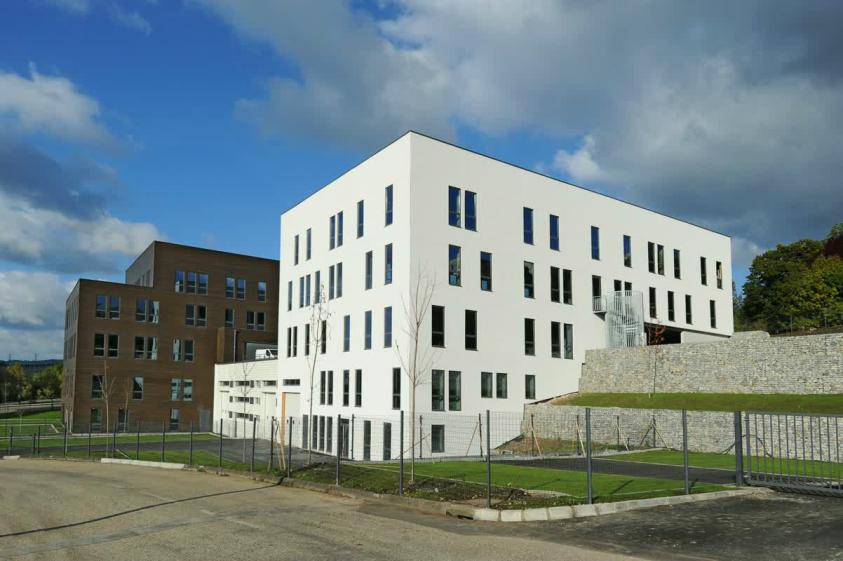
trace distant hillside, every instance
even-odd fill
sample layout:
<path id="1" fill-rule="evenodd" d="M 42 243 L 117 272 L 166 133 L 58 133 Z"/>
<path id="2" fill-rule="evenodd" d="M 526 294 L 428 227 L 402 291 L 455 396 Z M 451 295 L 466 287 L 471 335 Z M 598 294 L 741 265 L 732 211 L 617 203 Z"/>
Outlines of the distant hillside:
<path id="1" fill-rule="evenodd" d="M 4 368 L 14 363 L 20 364 L 25 374 L 30 375 L 45 368 L 61 363 L 63 361 L 59 359 L 47 359 L 43 360 L 16 360 L 8 361 L 0 360 L 0 368 Z"/>

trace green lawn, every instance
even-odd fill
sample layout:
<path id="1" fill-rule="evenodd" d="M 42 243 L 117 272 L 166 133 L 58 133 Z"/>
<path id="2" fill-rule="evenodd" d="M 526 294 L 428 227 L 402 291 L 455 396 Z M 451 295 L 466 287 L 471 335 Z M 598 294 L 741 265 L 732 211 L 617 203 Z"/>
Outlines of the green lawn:
<path id="1" fill-rule="evenodd" d="M 60 410 L 53 410 L 49 411 L 45 411 L 33 413 L 28 413 L 20 416 L 16 413 L 4 414 L 0 415 L 0 418 L 11 420 L 12 419 L 16 420 L 21 419 L 25 422 L 29 420 L 33 420 L 55 422 L 61 422 L 62 419 Z"/>
<path id="2" fill-rule="evenodd" d="M 589 393 L 553 401 L 557 405 L 568 405 L 654 409 L 679 409 L 721 411 L 756 411 L 829 414 L 843 414 L 843 394 L 807 395 L 785 394 L 729 394 L 707 393 L 660 393 L 651 395 L 635 393 L 624 394 L 620 393 Z"/>
<path id="3" fill-rule="evenodd" d="M 42 427 L 41 448 L 63 446 L 64 440 L 63 434 L 55 434 L 49 435 L 43 432 Z M 103 446 L 112 444 L 114 440 L 111 436 L 105 435 L 91 436 L 90 442 L 92 446 Z M 116 437 L 117 444 L 132 447 L 137 441 L 137 434 L 123 434 Z M 183 443 L 190 441 L 190 434 L 178 433 L 166 435 L 166 443 Z M 88 442 L 88 436 L 75 436 L 67 438 L 68 446 L 85 446 Z M 161 443 L 161 434 L 141 434 L 140 443 Z M 193 437 L 194 441 L 201 441 L 218 440 L 219 436 L 208 433 L 194 433 Z M 21 439 L 15 438 L 16 446 L 21 446 L 20 442 L 31 439 L 31 433 Z M 6 440 L 0 440 L 0 450 L 2 450 Z M 14 435 L 19 435 L 16 427 Z"/>
<path id="4" fill-rule="evenodd" d="M 529 506 L 582 503 L 586 495 L 586 476 L 584 472 L 520 466 L 492 463 L 493 498 L 507 506 Z M 485 498 L 486 464 L 482 462 L 447 461 L 416 463 L 416 487 L 409 490 L 408 495 L 445 500 L 459 500 Z M 602 474 L 593 474 L 594 501 L 601 502 L 670 495 L 682 493 L 682 481 Z M 342 469 L 342 485 L 382 493 L 397 493 L 397 464 L 368 465 L 343 464 Z M 328 465 L 294 473 L 296 478 L 334 484 L 334 466 Z M 725 489 L 722 485 L 693 484 L 692 492 L 706 492 Z M 520 490 L 550 491 L 566 495 L 561 497 L 545 496 L 532 496 Z M 405 463 L 405 485 L 409 480 L 409 465 Z"/>

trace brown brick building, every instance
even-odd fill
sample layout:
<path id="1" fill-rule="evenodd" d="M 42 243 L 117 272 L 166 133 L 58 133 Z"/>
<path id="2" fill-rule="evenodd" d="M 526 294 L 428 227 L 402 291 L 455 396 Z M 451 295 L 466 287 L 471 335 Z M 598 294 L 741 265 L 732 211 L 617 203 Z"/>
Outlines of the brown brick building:
<path id="1" fill-rule="evenodd" d="M 151 430 L 164 424 L 173 429 L 188 427 L 191 421 L 197 429 L 208 430 L 212 420 L 214 364 L 253 358 L 256 349 L 277 345 L 277 332 L 279 261 L 155 241 L 126 269 L 125 284 L 80 279 L 67 299 L 64 357 L 65 379 L 62 398 L 65 420 L 74 432 L 119 428 L 134 431 L 139 421 Z"/>

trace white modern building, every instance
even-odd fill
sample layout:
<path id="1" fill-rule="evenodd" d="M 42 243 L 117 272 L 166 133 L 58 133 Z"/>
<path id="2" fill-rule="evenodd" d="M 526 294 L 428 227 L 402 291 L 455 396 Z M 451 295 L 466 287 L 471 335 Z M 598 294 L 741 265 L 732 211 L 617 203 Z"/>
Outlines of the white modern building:
<path id="1" fill-rule="evenodd" d="M 251 437 L 254 423 L 256 437 L 268 440 L 272 434 L 272 421 L 299 415 L 299 398 L 298 387 L 280 387 L 278 361 L 274 359 L 267 359 L 223 364 L 216 364 L 214 372 L 214 402 L 213 411 L 214 417 L 213 432 L 219 432 L 230 437 Z M 276 428 L 276 439 L 281 440 Z"/>
<path id="2" fill-rule="evenodd" d="M 475 415 L 486 410 L 520 412 L 525 403 L 576 391 L 585 349 L 646 344 L 650 341 L 685 342 L 732 335 L 730 237 L 413 132 L 409 132 L 282 214 L 278 369 L 286 377 L 301 380 L 301 414 L 309 413 L 310 386 L 307 354 L 318 353 L 313 393 L 313 413 L 320 419 L 317 447 L 327 447 L 336 416 L 388 417 L 410 408 L 410 387 L 402 366 L 413 347 L 406 310 L 420 285 L 434 288 L 420 331 L 420 354 L 433 356 L 423 383 L 417 390 L 417 412 L 440 416 Z M 308 323 L 321 285 L 327 312 L 324 348 L 314 348 Z"/>

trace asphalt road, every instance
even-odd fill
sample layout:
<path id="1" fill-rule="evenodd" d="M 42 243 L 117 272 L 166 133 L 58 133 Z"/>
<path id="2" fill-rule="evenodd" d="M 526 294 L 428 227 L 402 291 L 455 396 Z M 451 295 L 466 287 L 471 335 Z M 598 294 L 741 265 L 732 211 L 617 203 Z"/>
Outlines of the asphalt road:
<path id="1" fill-rule="evenodd" d="M 682 561 L 723 560 L 796 560 L 827 561 L 843 559 L 843 500 L 774 493 L 568 521 L 521 524 L 481 523 L 423 514 L 385 503 L 344 499 L 313 492 L 260 484 L 240 477 L 81 462 L 19 460 L 0 462 L 0 559 L 135 560 L 295 559 L 456 560 L 603 560 L 642 559 Z"/>

